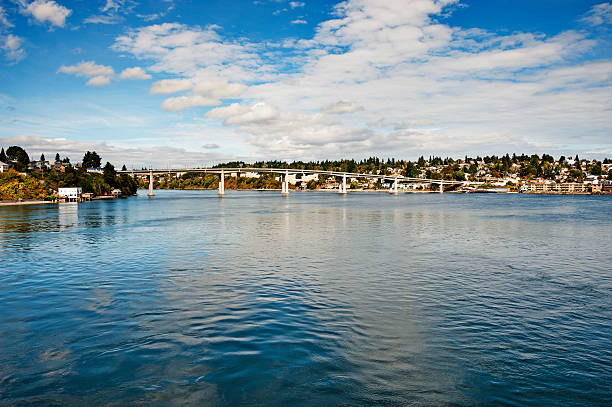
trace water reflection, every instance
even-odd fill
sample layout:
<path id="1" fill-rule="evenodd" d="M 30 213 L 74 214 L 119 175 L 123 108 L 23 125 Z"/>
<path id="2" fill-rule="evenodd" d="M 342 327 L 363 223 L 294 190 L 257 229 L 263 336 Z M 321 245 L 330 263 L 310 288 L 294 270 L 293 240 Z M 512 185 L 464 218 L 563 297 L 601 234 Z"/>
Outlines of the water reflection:
<path id="1" fill-rule="evenodd" d="M 585 197 L 474 196 L 350 193 L 342 198 L 336 194 L 296 192 L 281 200 L 277 193 L 228 191 L 228 196 L 219 200 L 212 191 L 158 191 L 155 197 L 20 209 L 0 210 L 0 399 L 9 404 L 105 405 L 109 404 L 178 405 L 478 405 L 575 405 L 609 399 L 609 353 L 611 281 L 609 277 L 611 230 L 610 199 Z"/>

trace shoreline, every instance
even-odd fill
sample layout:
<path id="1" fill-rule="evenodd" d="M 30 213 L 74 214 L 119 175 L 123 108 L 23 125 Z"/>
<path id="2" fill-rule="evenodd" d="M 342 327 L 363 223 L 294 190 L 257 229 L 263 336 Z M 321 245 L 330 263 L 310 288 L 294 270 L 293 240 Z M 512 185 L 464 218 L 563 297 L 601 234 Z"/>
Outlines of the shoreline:
<path id="1" fill-rule="evenodd" d="M 583 192 L 571 193 L 547 192 L 530 192 L 508 191 L 503 192 L 497 191 L 444 191 L 444 194 L 462 194 L 471 195 L 475 194 L 482 195 L 489 195 L 493 194 L 498 195 L 544 195 L 567 196 L 585 196 L 612 195 L 612 193 L 608 192 L 587 193 Z M 215 191 L 218 189 L 204 188 L 179 188 L 175 189 L 163 188 L 158 188 L 154 190 L 165 191 Z M 441 194 L 436 190 L 398 190 L 398 194 Z M 290 189 L 289 192 L 319 192 L 338 193 L 338 189 L 322 189 Z M 226 188 L 225 191 L 258 191 L 263 192 L 267 191 L 280 193 L 281 189 L 264 188 L 242 189 L 230 189 Z M 389 193 L 389 189 L 347 189 L 347 193 L 354 192 L 366 192 L 373 193 L 377 192 L 384 193 Z M 142 191 L 146 191 L 146 189 L 139 189 Z"/>
<path id="2" fill-rule="evenodd" d="M 16 200 L 17 201 L 0 201 L 0 206 L 13 206 L 30 205 L 51 204 L 57 203 L 52 201 L 36 200 L 24 200 L 20 201 Z"/>
<path id="3" fill-rule="evenodd" d="M 0 200 L 0 206 L 14 206 L 31 205 L 52 204 L 69 203 L 67 202 L 54 201 L 34 200 Z M 110 200 L 123 198 L 127 198 L 129 196 L 113 196 L 103 195 L 101 196 L 94 197 L 89 201 L 104 200 Z M 78 202 L 70 202 L 73 203 L 80 203 Z"/>

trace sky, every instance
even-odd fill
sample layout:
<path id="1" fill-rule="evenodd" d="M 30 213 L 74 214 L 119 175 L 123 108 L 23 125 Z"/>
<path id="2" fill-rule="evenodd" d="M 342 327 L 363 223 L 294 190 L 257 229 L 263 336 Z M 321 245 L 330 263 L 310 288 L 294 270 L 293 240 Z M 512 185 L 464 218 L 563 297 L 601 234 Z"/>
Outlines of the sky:
<path id="1" fill-rule="evenodd" d="M 456 157 L 512 153 L 575 155 L 599 159 L 612 156 L 612 3 L 599 0 L 349 0 L 343 2 L 316 0 L 161 0 L 150 2 L 135 0 L 0 0 L 0 146 L 21 145 L 36 159 L 42 152 L 50 159 L 57 153 L 79 162 L 86 150 L 96 150 L 105 161 L 134 168 L 203 166 L 231 160 L 314 160 L 377 157 L 407 159 L 433 155 Z"/>

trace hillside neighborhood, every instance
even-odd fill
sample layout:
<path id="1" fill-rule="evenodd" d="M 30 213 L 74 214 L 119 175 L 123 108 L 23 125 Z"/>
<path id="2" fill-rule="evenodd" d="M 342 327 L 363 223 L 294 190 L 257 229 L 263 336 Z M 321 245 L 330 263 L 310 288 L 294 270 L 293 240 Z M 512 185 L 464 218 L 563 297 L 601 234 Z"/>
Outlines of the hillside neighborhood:
<path id="1" fill-rule="evenodd" d="M 58 152 L 55 156 L 54 161 L 48 161 L 42 153 L 39 159 L 31 159 L 25 149 L 18 146 L 11 146 L 6 149 L 0 148 L 0 201 L 9 201 L 31 200 L 40 201 L 74 201 L 79 202 L 84 200 L 110 198 L 133 195 L 136 193 L 137 186 L 134 179 L 125 175 L 118 175 L 113 165 L 108 162 L 101 168 L 101 159 L 97 153 L 87 151 L 83 157 L 82 161 L 73 165 L 67 157 L 61 158 Z"/>
<path id="2" fill-rule="evenodd" d="M 373 157 L 359 161 L 351 160 L 304 162 L 299 161 L 290 163 L 278 161 L 257 162 L 250 164 L 243 162 L 218 163 L 217 168 L 273 168 L 333 171 L 352 173 L 410 177 L 413 181 L 400 184 L 399 190 L 417 192 L 439 191 L 438 187 L 428 180 L 462 181 L 454 185 L 445 186 L 445 192 L 484 193 L 596 194 L 612 193 L 612 160 L 607 158 L 602 161 L 560 156 L 556 159 L 550 155 L 506 155 L 502 156 L 466 157 L 460 159 L 433 157 L 426 158 L 422 157 L 415 161 L 389 159 L 385 160 Z M 102 168 L 100 156 L 95 152 L 86 152 L 82 160 L 73 164 L 69 158 L 56 153 L 54 160 L 47 160 L 43 153 L 39 159 L 31 159 L 25 150 L 17 145 L 0 149 L 0 200 L 34 199 L 78 201 L 134 195 L 137 188 L 147 188 L 149 180 L 148 174 L 133 177 L 125 173 L 118 175 L 113 165 L 108 162 Z M 156 175 L 154 179 L 155 189 L 217 189 L 218 176 L 210 174 L 203 175 L 186 171 L 174 174 Z M 281 189 L 280 176 L 244 171 L 240 173 L 227 173 L 226 189 Z M 339 179 L 334 176 L 318 174 L 293 174 L 288 176 L 289 188 L 308 190 L 330 190 L 339 188 Z M 376 190 L 390 188 L 390 180 L 348 177 L 347 188 L 354 190 Z"/>
<path id="3" fill-rule="evenodd" d="M 409 177 L 424 180 L 400 184 L 400 189 L 407 191 L 440 191 L 425 179 L 438 180 L 461 181 L 460 186 L 446 186 L 447 192 L 504 192 L 568 194 L 612 193 L 612 160 L 607 158 L 602 161 L 581 159 L 577 156 L 570 158 L 562 156 L 556 159 L 549 155 L 511 155 L 500 156 L 491 156 L 459 159 L 432 157 L 428 159 L 421 157 L 415 162 L 394 159 L 382 160 L 374 157 L 359 161 L 351 160 L 289 163 L 274 161 L 252 163 L 234 162 L 218 164 L 217 168 L 279 168 L 329 171 Z M 155 176 L 155 187 L 162 189 L 216 189 L 217 176 L 187 172 Z M 246 171 L 241 173 L 228 173 L 227 189 L 261 189 L 280 188 L 279 176 Z M 317 174 L 287 175 L 292 189 L 337 189 L 340 183 L 337 177 Z M 390 188 L 390 182 L 376 181 L 356 177 L 348 179 L 350 190 L 373 190 Z M 140 186 L 144 188 L 148 185 L 148 175 L 140 175 Z"/>

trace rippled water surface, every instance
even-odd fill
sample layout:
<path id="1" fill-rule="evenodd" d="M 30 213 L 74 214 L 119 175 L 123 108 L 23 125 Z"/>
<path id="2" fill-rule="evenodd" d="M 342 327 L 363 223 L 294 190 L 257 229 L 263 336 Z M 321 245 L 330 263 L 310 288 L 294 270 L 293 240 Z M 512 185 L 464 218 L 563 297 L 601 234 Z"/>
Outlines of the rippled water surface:
<path id="1" fill-rule="evenodd" d="M 112 201 L 40 206 L 0 207 L 0 405 L 374 406 L 513 405 L 555 406 L 612 405 L 612 197 L 558 196 L 353 193 L 295 192 L 283 199 L 278 192 L 231 192 L 222 200 L 212 191 L 159 191 L 153 200 L 144 196 Z"/>

